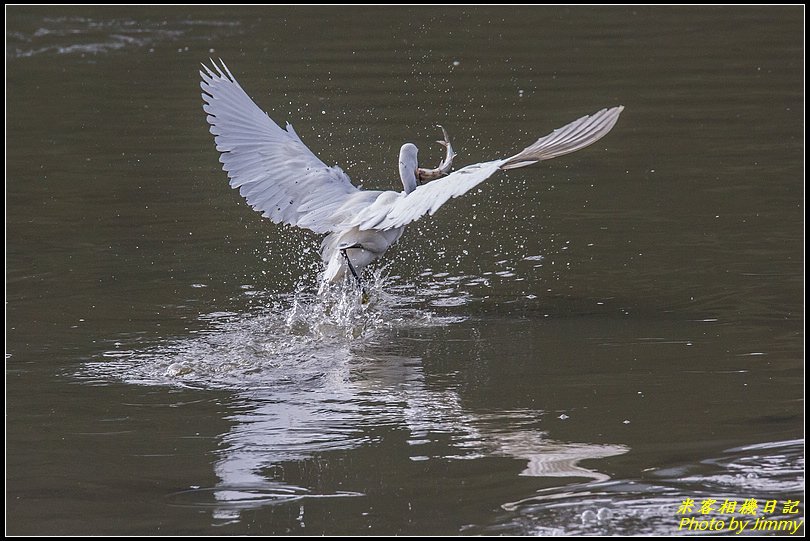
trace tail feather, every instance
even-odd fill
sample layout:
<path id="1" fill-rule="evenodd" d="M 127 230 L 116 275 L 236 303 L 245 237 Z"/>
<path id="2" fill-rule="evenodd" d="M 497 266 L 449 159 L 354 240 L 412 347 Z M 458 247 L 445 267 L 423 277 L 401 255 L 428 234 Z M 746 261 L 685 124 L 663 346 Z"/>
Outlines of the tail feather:
<path id="1" fill-rule="evenodd" d="M 519 153 L 507 159 L 500 169 L 511 169 L 531 165 L 537 162 L 550 159 L 579 150 L 594 143 L 606 135 L 615 125 L 624 107 L 619 106 L 608 109 L 603 109 L 592 115 L 583 117 L 561 128 L 555 130 L 550 134 L 539 139 L 534 143 Z"/>

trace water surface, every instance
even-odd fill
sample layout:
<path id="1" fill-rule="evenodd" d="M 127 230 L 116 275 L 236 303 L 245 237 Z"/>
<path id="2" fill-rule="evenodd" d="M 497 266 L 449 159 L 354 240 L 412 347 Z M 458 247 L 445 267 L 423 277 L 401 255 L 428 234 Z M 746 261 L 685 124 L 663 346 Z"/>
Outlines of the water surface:
<path id="1" fill-rule="evenodd" d="M 6 532 L 13 534 L 483 534 L 673 534 L 683 499 L 778 500 L 773 518 L 804 518 L 803 89 L 803 13 L 800 8 L 271 8 L 8 8 L 7 13 Z M 613 133 L 589 149 L 528 169 L 502 174 L 410 228 L 374 276 L 371 304 L 361 307 L 350 289 L 326 302 L 315 297 L 318 237 L 259 219 L 228 186 L 202 114 L 197 69 L 208 58 L 223 58 L 251 96 L 279 122 L 290 121 L 312 150 L 368 188 L 396 188 L 398 146 L 412 140 L 429 166 L 440 160 L 436 124 L 447 126 L 461 165 L 506 155 L 579 116 L 619 103 L 627 107 Z M 786 500 L 802 500 L 797 514 L 781 513 Z"/>

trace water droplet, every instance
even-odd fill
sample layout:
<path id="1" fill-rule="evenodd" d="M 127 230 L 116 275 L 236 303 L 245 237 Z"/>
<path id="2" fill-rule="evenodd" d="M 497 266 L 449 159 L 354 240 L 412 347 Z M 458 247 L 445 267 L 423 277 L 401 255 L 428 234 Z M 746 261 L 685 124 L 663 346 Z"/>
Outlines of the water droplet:
<path id="1" fill-rule="evenodd" d="M 591 510 L 587 510 L 582 513 L 581 518 L 582 523 L 585 524 L 592 523 L 597 521 L 597 514 Z"/>
<path id="2" fill-rule="evenodd" d="M 602 521 L 612 519 L 613 515 L 612 511 L 606 508 L 600 508 L 597 513 L 596 516 L 598 520 Z"/>

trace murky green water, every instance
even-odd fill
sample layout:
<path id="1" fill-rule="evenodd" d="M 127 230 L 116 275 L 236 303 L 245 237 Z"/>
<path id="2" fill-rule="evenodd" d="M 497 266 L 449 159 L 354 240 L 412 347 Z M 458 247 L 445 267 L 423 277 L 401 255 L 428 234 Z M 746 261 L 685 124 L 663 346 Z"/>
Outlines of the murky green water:
<path id="1" fill-rule="evenodd" d="M 759 500 L 759 518 L 804 518 L 803 8 L 398 8 L 11 8 L 7 9 L 6 489 L 8 534 L 397 534 L 678 533 L 682 500 Z M 279 122 L 290 120 L 313 151 L 369 188 L 396 188 L 398 146 L 412 140 L 426 161 L 438 163 L 437 122 L 449 128 L 460 165 L 507 155 L 558 126 L 605 106 L 627 106 L 614 132 L 593 147 L 537 167 L 503 174 L 412 227 L 387 257 L 369 306 L 326 309 L 314 295 L 318 237 L 260 220 L 227 185 L 202 114 L 197 69 L 209 57 L 224 59 L 251 96 Z M 795 514 L 783 510 L 787 500 L 801 501 Z"/>

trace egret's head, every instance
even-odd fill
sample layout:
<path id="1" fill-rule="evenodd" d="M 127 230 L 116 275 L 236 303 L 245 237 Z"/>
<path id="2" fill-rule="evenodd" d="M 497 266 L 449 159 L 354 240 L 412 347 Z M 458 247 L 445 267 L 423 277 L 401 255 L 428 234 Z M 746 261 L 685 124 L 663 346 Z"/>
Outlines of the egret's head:
<path id="1" fill-rule="evenodd" d="M 410 193 L 415 190 L 418 184 L 416 172 L 418 165 L 417 157 L 418 153 L 417 147 L 411 143 L 406 143 L 401 148 L 399 158 L 399 170 L 405 193 Z"/>

